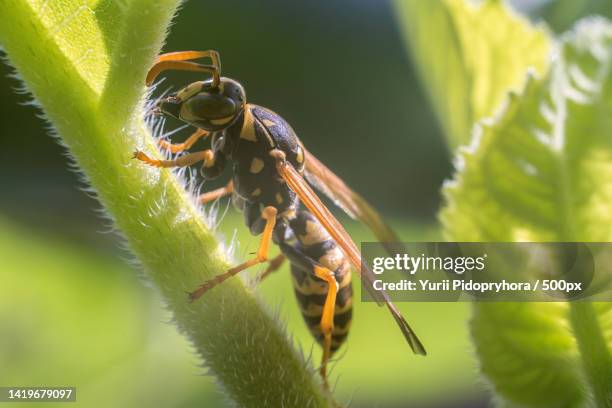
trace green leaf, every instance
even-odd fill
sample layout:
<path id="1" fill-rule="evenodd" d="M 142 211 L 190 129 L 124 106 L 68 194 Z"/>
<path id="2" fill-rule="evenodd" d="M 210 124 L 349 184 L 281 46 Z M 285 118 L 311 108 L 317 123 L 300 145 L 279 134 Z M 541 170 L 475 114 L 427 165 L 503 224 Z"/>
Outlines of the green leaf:
<path id="1" fill-rule="evenodd" d="M 292 346 L 278 321 L 238 279 L 229 280 L 197 302 L 188 304 L 185 293 L 207 279 L 226 270 L 230 265 L 217 240 L 180 180 L 170 171 L 150 168 L 130 158 L 136 147 L 156 155 L 156 144 L 143 120 L 144 77 L 163 41 L 167 27 L 178 5 L 178 0 L 145 1 L 20 0 L 16 1 L 0 1 L 0 40 L 11 62 L 41 105 L 82 171 L 97 191 L 100 199 L 126 237 L 128 244 L 145 267 L 147 275 L 161 293 L 171 311 L 180 330 L 186 334 L 230 398 L 241 406 L 328 406 L 327 398 L 322 395 L 319 380 Z"/>
<path id="2" fill-rule="evenodd" d="M 526 70 L 530 67 L 541 73 L 546 72 L 550 42 L 547 30 L 543 27 L 534 27 L 507 7 L 504 2 L 497 0 L 487 0 L 476 6 L 465 0 L 395 0 L 396 12 L 405 38 L 435 111 L 452 148 L 469 143 L 473 124 L 480 119 L 490 116 L 495 112 L 509 90 L 517 90 L 523 83 Z"/>
<path id="3" fill-rule="evenodd" d="M 543 78 L 531 71 L 523 91 L 510 95 L 502 111 L 494 118 L 484 120 L 477 126 L 472 144 L 460 151 L 455 179 L 444 188 L 447 204 L 440 215 L 449 239 L 461 241 L 612 241 L 612 24 L 602 18 L 583 21 L 561 41 L 549 73 Z M 476 304 L 471 326 L 482 370 L 499 394 L 517 404 L 536 407 L 587 406 L 612 407 L 612 303 L 599 304 L 573 302 L 567 303 Z"/>

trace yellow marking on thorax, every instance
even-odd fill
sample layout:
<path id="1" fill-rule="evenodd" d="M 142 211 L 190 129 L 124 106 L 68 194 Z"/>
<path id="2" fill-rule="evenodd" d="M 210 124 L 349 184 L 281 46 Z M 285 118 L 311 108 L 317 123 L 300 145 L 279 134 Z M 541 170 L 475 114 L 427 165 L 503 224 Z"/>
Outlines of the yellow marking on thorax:
<path id="1" fill-rule="evenodd" d="M 298 145 L 297 150 L 296 160 L 299 164 L 303 164 L 304 160 L 304 154 L 303 149 L 299 146 Z"/>
<path id="2" fill-rule="evenodd" d="M 253 115 L 251 111 L 251 107 L 247 104 L 245 104 L 244 109 L 244 119 L 240 134 L 240 138 L 254 142 L 256 142 L 257 138 L 255 128 L 255 121 Z"/>
<path id="3" fill-rule="evenodd" d="M 252 197 L 256 197 L 260 195 L 261 195 L 262 192 L 261 188 L 256 188 L 251 194 Z"/>
<path id="4" fill-rule="evenodd" d="M 278 204 L 282 204 L 284 200 L 283 199 L 282 195 L 280 193 L 276 193 L 275 197 L 276 201 Z"/>

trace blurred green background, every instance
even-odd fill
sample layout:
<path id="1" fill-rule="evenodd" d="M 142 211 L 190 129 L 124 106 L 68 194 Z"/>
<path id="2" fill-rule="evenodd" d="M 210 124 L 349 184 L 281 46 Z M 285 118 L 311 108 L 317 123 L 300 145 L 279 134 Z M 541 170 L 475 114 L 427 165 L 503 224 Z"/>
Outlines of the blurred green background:
<path id="1" fill-rule="evenodd" d="M 68 168 L 64 150 L 52 138 L 27 96 L 14 92 L 21 87 L 6 65 L 0 65 L 1 146 L 0 158 L 0 386 L 77 385 L 79 403 L 67 406 L 162 407 L 224 406 L 224 399 L 211 377 L 199 376 L 204 373 L 187 341 L 176 332 L 154 291 L 133 272 L 115 234 L 95 210 L 100 206 L 77 187 L 85 185 Z M 221 51 L 224 74 L 242 81 L 251 102 L 271 108 L 289 120 L 307 147 L 393 220 L 404 241 L 440 239 L 435 217 L 440 204 L 439 187 L 451 174 L 451 156 L 417 80 L 387 1 L 347 0 L 304 2 L 228 0 L 221 2 L 190 1 L 181 9 L 170 34 L 165 50 L 214 49 Z M 412 356 L 395 326 L 382 309 L 357 302 L 353 330 L 332 371 L 338 375 L 337 397 L 355 407 L 470 407 L 489 406 L 485 388 L 478 376 L 465 323 L 469 316 L 469 304 L 403 304 L 402 308 L 427 345 L 431 355 L 424 359 Z M 297 344 L 318 363 L 321 354 L 303 325 L 285 268 L 259 286 L 263 298 L 285 321 Z M 577 17 L 595 12 L 612 16 L 612 2 L 601 0 L 538 1 L 516 0 L 514 5 L 536 20 L 545 19 L 555 31 L 566 30 Z M 238 230 L 241 256 L 256 248 L 256 241 L 245 232 L 240 215 L 231 210 L 221 223 L 220 232 L 227 236 Z M 193 80 L 189 74 L 170 75 L 161 88 Z M 360 225 L 347 224 L 357 240 L 373 239 Z M 174 140 L 181 140 L 189 131 L 183 131 Z M 168 130 L 179 125 L 168 121 Z"/>

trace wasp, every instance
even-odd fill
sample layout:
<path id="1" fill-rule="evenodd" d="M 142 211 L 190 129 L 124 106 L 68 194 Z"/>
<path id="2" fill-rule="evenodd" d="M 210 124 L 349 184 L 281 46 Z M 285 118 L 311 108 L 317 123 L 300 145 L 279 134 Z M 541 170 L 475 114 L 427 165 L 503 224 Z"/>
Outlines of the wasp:
<path id="1" fill-rule="evenodd" d="M 278 269 L 285 260 L 289 261 L 295 293 L 304 319 L 312 334 L 323 349 L 320 373 L 327 388 L 327 364 L 332 355 L 346 340 L 352 319 L 352 303 L 351 268 L 355 269 L 366 282 L 366 288 L 372 288 L 371 276 L 366 265 L 362 265 L 359 251 L 349 235 L 314 192 L 312 185 L 333 200 L 349 215 L 366 224 L 382 242 L 397 242 L 396 236 L 373 208 L 305 148 L 290 125 L 280 116 L 269 109 L 247 102 L 245 90 L 238 81 L 221 76 L 220 56 L 215 50 L 166 53 L 159 56 L 147 75 L 146 83 L 149 87 L 162 71 L 176 70 L 208 73 L 210 78 L 191 83 L 178 91 L 159 100 L 155 109 L 158 114 L 174 117 L 196 128 L 195 132 L 183 143 L 177 144 L 161 141 L 161 147 L 174 153 L 186 151 L 199 139 L 210 138 L 210 148 L 182 155 L 173 160 L 155 160 L 139 150 L 133 156 L 149 165 L 164 168 L 189 166 L 202 161 L 201 175 L 206 179 L 218 178 L 228 163 L 234 168 L 232 178 L 226 186 L 200 195 L 199 202 L 205 203 L 231 194 L 233 203 L 244 215 L 246 224 L 252 234 L 261 237 L 258 249 L 254 257 L 203 283 L 188 295 L 193 302 L 216 286 L 240 272 L 257 264 L 269 263 L 263 277 Z M 399 326 L 413 352 L 426 355 L 424 347 L 404 318 L 385 293 L 371 290 L 375 299 L 386 306 Z M 267 258 L 271 242 L 280 247 L 280 255 L 272 259 Z M 211 63 L 204 64 L 193 61 L 207 57 Z"/>

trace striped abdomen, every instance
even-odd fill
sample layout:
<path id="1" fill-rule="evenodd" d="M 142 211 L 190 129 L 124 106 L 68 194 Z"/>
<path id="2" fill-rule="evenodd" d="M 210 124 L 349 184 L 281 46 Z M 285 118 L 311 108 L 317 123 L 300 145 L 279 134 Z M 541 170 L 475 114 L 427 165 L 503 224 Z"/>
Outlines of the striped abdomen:
<path id="1" fill-rule="evenodd" d="M 338 247 L 319 223 L 311 214 L 304 211 L 300 211 L 296 220 L 291 223 L 298 242 L 296 246 L 302 253 L 312 260 L 333 271 L 338 285 L 338 291 L 335 304 L 331 352 L 336 351 L 346 339 L 350 328 L 352 316 L 352 296 L 351 273 L 350 265 Z M 327 282 L 319 278 L 311 271 L 292 263 L 291 267 L 294 289 L 303 317 L 310 331 L 319 344 L 323 344 L 323 335 L 321 331 L 320 324 L 324 304 L 328 291 L 328 286 Z"/>

